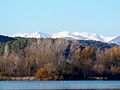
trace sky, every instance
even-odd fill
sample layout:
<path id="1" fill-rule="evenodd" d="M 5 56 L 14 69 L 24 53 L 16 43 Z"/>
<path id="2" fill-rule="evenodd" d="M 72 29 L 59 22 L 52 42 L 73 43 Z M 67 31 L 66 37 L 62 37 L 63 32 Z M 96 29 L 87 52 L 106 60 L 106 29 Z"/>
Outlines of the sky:
<path id="1" fill-rule="evenodd" d="M 62 31 L 77 32 L 89 32 L 94 33 L 111 36 L 120 36 L 120 0 L 0 0 L 0 34 L 5 35 L 16 34 L 14 33 L 20 32 L 24 33 L 25 32 L 40 32 L 53 33 Z"/>

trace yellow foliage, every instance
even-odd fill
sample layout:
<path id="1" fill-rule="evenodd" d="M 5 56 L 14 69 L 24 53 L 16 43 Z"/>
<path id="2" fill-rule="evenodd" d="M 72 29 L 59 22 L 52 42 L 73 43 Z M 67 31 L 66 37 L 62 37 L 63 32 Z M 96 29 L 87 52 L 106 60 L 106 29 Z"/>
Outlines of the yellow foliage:
<path id="1" fill-rule="evenodd" d="M 114 57 L 120 57 L 120 47 L 114 46 L 116 47 L 112 47 L 110 50 L 110 55 Z"/>
<path id="2" fill-rule="evenodd" d="M 0 72 L 0 77 L 4 77 L 5 75 L 5 73 L 4 72 Z"/>
<path id="3" fill-rule="evenodd" d="M 75 56 L 80 57 L 81 53 L 81 49 L 79 48 L 78 47 L 75 51 Z"/>
<path id="4" fill-rule="evenodd" d="M 37 74 L 36 72 L 35 76 L 36 79 L 45 80 L 52 80 L 53 78 L 54 76 L 55 78 L 54 72 L 50 71 L 45 67 L 40 67 L 42 68 L 38 69 Z"/>
<path id="5" fill-rule="evenodd" d="M 43 67 L 39 69 L 36 74 L 35 77 L 41 79 L 45 79 L 46 78 L 48 74 L 48 70 L 44 67 Z"/>
<path id="6" fill-rule="evenodd" d="M 87 59 L 87 60 L 90 59 L 94 59 L 95 58 L 96 50 L 93 48 L 88 46 L 86 47 L 81 51 L 79 48 L 75 51 L 75 55 L 80 58 L 84 60 Z"/>

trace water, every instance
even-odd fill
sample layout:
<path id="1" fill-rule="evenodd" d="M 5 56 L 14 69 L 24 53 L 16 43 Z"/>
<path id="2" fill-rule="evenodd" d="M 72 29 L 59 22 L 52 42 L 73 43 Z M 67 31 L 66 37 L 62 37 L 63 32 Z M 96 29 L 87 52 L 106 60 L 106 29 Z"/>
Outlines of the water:
<path id="1" fill-rule="evenodd" d="M 21 90 L 26 89 L 30 90 L 31 88 L 31 90 L 35 89 L 33 90 L 40 89 L 120 89 L 120 81 L 0 81 L 0 90 L 8 90 L 6 89 L 15 90 Z"/>

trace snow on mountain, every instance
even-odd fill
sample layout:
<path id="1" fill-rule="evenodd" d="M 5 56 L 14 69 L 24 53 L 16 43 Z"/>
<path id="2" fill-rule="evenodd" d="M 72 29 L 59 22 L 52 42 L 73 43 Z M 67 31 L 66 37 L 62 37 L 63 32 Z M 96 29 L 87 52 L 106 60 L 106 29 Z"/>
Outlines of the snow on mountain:
<path id="1" fill-rule="evenodd" d="M 29 33 L 18 33 L 11 36 L 14 37 L 18 37 L 33 38 L 63 38 L 70 39 L 85 40 L 94 40 L 103 42 L 112 43 L 119 44 L 120 46 L 120 36 L 118 37 L 114 37 L 99 35 L 94 33 L 82 32 L 73 32 L 73 33 L 65 31 L 63 31 L 61 32 L 55 33 L 51 35 L 41 32 Z"/>
<path id="2" fill-rule="evenodd" d="M 117 37 L 113 37 L 100 35 L 100 36 L 103 40 L 104 42 L 108 42 Z"/>
<path id="3" fill-rule="evenodd" d="M 87 39 L 85 40 L 90 40 L 103 41 L 103 39 L 98 35 L 94 33 L 82 32 L 76 32 L 72 34 L 75 34 L 73 35 L 81 36 L 85 38 Z"/>
<path id="4" fill-rule="evenodd" d="M 10 36 L 13 37 L 26 37 L 27 38 L 29 34 L 27 33 L 17 33 L 13 35 Z"/>
<path id="5" fill-rule="evenodd" d="M 95 34 L 95 33 L 81 32 L 74 32 L 72 33 L 64 31 L 63 32 L 59 32 L 52 35 L 52 38 L 68 38 L 69 37 L 70 38 L 82 40 L 94 40 L 103 42 L 107 42 L 115 38 L 116 37 L 111 37 L 100 35 Z"/>
<path id="6" fill-rule="evenodd" d="M 76 39 L 80 39 L 84 40 L 87 39 L 81 36 L 74 35 L 74 34 L 66 31 L 62 31 L 62 32 L 55 33 L 50 37 L 55 38 L 65 38 Z"/>
<path id="7" fill-rule="evenodd" d="M 41 32 L 37 32 L 33 33 L 18 33 L 11 36 L 12 37 L 18 37 L 31 38 L 48 38 L 52 37 L 48 34 Z"/>
<path id="8" fill-rule="evenodd" d="M 114 43 L 120 45 L 120 36 L 117 37 L 112 40 L 108 42 L 110 43 Z"/>
<path id="9" fill-rule="evenodd" d="M 65 31 L 61 31 L 63 32 L 54 33 L 52 36 L 52 38 L 58 38 L 71 37 L 72 35 L 72 33 Z"/>
<path id="10" fill-rule="evenodd" d="M 50 38 L 51 36 L 45 33 L 41 32 L 37 32 L 33 33 L 29 36 L 32 38 Z"/>

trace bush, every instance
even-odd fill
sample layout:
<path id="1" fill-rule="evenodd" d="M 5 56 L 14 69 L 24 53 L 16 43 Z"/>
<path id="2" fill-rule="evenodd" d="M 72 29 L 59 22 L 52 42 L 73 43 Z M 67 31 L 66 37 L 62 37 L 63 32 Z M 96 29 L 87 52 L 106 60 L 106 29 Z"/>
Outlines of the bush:
<path id="1" fill-rule="evenodd" d="M 5 73 L 4 72 L 0 72 L 0 78 L 4 77 L 5 75 Z"/>
<path id="2" fill-rule="evenodd" d="M 54 80 L 55 78 L 55 72 L 51 71 L 50 71 L 45 67 L 40 67 L 42 68 L 38 69 L 35 75 L 35 78 L 41 80 Z"/>

